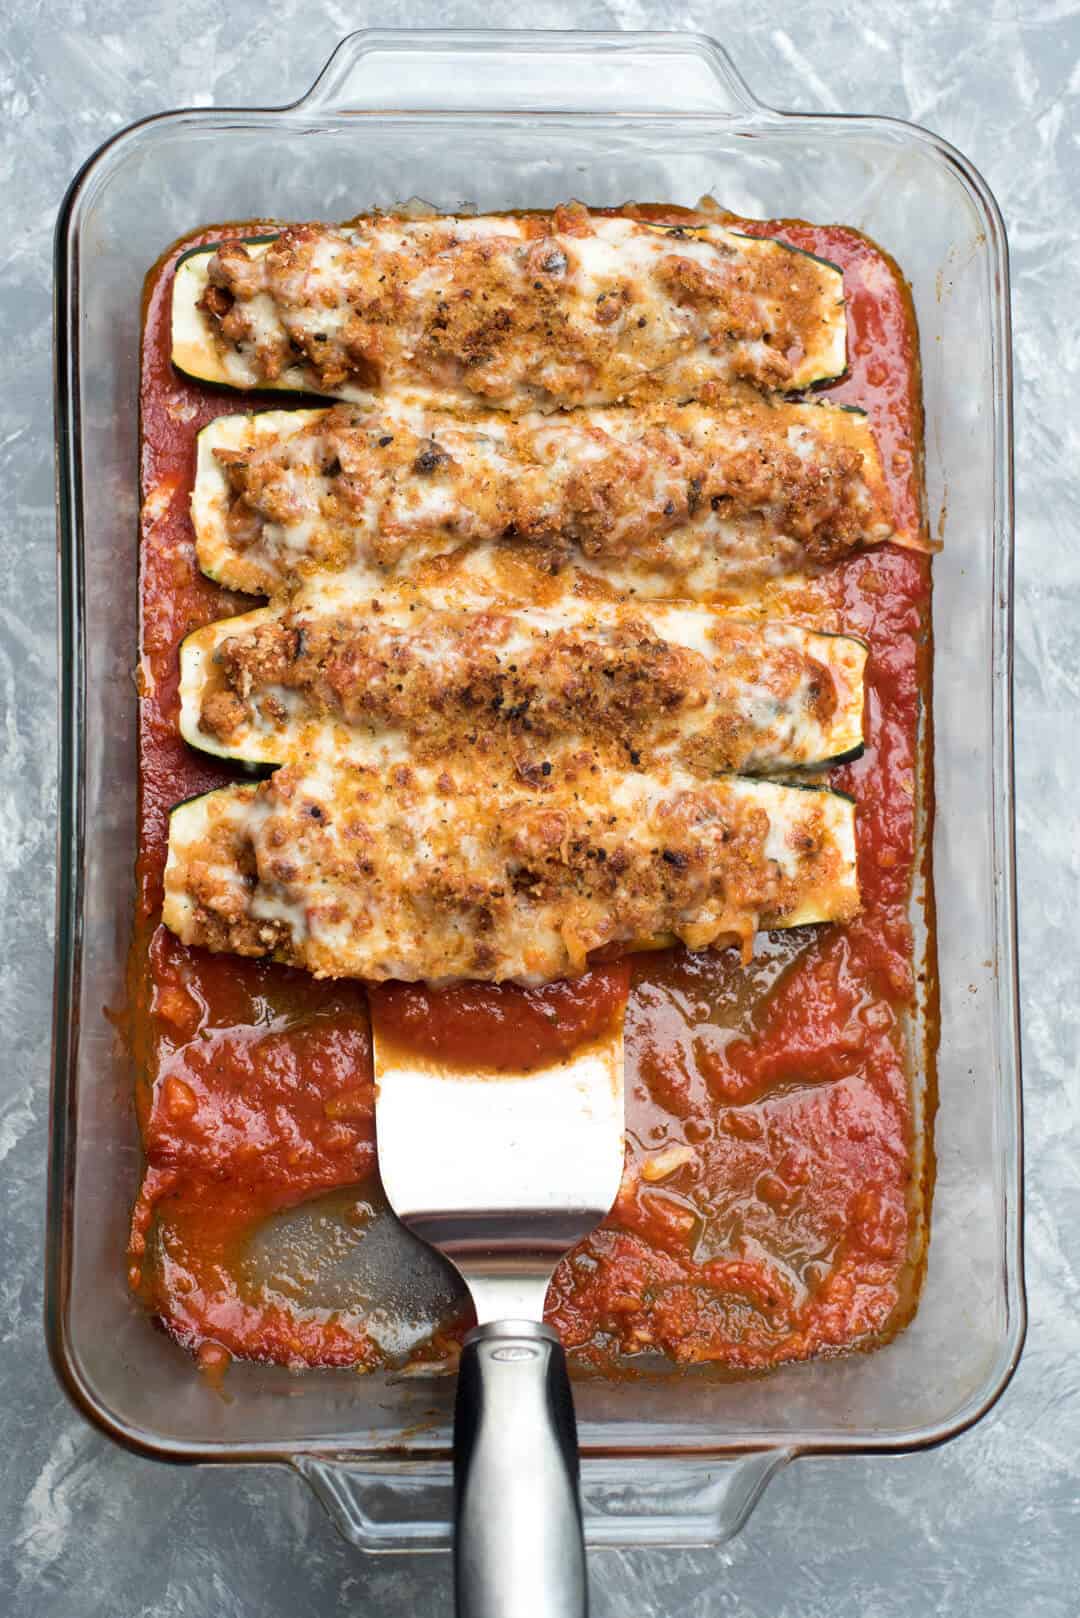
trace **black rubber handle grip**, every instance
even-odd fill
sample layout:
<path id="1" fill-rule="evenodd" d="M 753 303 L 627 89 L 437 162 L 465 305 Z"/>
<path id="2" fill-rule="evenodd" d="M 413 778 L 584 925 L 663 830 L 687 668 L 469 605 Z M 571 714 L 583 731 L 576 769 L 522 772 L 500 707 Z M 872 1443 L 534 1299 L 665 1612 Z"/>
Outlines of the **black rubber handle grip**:
<path id="1" fill-rule="evenodd" d="M 588 1606 L 585 1557 L 580 1506 L 577 1432 L 565 1354 L 553 1330 L 533 1322 L 506 1321 L 479 1327 L 467 1336 L 460 1361 L 455 1416 L 455 1586 L 458 1618 L 586 1618 Z"/>

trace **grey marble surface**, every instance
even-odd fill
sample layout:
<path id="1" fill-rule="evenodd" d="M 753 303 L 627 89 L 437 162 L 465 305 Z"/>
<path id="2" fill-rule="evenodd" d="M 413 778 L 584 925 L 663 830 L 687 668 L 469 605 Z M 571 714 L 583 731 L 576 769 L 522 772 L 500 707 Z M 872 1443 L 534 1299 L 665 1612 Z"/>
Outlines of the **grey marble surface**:
<path id="1" fill-rule="evenodd" d="M 1080 1022 L 1076 996 L 1080 855 L 1076 817 L 1080 756 L 1073 740 L 1080 693 L 1080 565 L 1075 537 L 1080 435 L 1071 421 L 1080 387 L 1076 218 L 1080 200 L 1080 6 L 1073 0 L 810 1 L 795 11 L 769 0 L 719 7 L 644 0 L 514 6 L 389 1 L 381 10 L 329 1 L 94 0 L 23 0 L 0 29 L 0 479 L 0 761 L 0 1161 L 0 1451 L 0 1612 L 32 1618 L 227 1618 L 448 1611 L 447 1565 L 443 1559 L 362 1561 L 339 1540 L 300 1482 L 283 1474 L 165 1468 L 114 1449 L 68 1408 L 48 1369 L 40 1324 L 54 842 L 54 534 L 50 403 L 51 233 L 58 203 L 76 167 L 108 134 L 137 117 L 180 104 L 284 102 L 304 90 L 340 35 L 369 23 L 698 28 L 726 42 L 752 86 L 772 104 L 803 109 L 890 113 L 928 124 L 974 158 L 1002 203 L 1012 240 L 1018 376 L 1017 713 L 1021 919 L 1027 1085 L 1030 1332 L 1025 1360 L 1003 1403 L 974 1431 L 935 1452 L 906 1458 L 800 1462 L 775 1482 L 741 1540 L 726 1553 L 608 1553 L 594 1560 L 596 1615 L 740 1614 L 750 1618 L 930 1618 L 1074 1618 L 1080 1610 Z"/>

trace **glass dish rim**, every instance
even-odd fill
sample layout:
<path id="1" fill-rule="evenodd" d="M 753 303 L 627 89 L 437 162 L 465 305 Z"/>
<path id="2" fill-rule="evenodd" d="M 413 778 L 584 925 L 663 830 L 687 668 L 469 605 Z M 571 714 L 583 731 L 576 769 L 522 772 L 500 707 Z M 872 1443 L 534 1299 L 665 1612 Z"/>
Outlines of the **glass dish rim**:
<path id="1" fill-rule="evenodd" d="M 331 1440 L 200 1443 L 157 1439 L 150 1429 L 130 1427 L 106 1408 L 85 1380 L 68 1329 L 70 1289 L 70 1205 L 76 1142 L 73 990 L 79 979 L 82 944 L 85 736 L 84 575 L 80 544 L 83 472 L 79 408 L 78 257 L 80 210 L 99 173 L 147 130 L 196 123 L 227 129 L 239 122 L 301 123 L 308 118 L 352 116 L 407 123 L 580 123 L 590 126 L 736 124 L 741 129 L 802 125 L 900 132 L 957 170 L 978 209 L 998 293 L 991 306 L 994 495 L 992 664 L 993 766 L 1000 785 L 992 822 L 1000 881 L 996 897 L 997 1004 L 1003 1064 L 999 1098 L 1010 1126 L 1002 1143 L 1005 1222 L 1003 1253 L 1007 1318 L 995 1364 L 974 1396 L 934 1424 L 875 1436 L 866 1432 L 807 1442 L 704 1439 L 700 1445 L 586 1446 L 582 1458 L 724 1460 L 768 1450 L 776 1456 L 894 1453 L 933 1448 L 980 1421 L 1005 1392 L 1022 1354 L 1027 1322 L 1023 1262 L 1023 1146 L 1017 945 L 1012 697 L 1014 548 L 1011 325 L 1007 239 L 999 206 L 978 170 L 950 143 L 919 125 L 893 117 L 780 111 L 764 103 L 748 88 L 725 49 L 704 33 L 672 31 L 417 30 L 371 29 L 352 32 L 341 40 L 307 92 L 281 107 L 191 107 L 150 115 L 110 135 L 77 170 L 58 212 L 54 250 L 54 399 L 58 528 L 59 628 L 57 882 L 46 1248 L 45 1332 L 54 1372 L 79 1411 L 114 1440 L 141 1455 L 180 1463 L 293 1463 L 300 1457 L 362 1460 L 376 1471 L 448 1456 L 445 1447 L 364 1450 Z M 701 58 L 736 105 L 734 112 L 660 110 L 625 113 L 556 107 L 494 106 L 461 108 L 347 109 L 330 101 L 337 77 L 369 53 L 390 46 L 411 51 L 668 51 Z"/>

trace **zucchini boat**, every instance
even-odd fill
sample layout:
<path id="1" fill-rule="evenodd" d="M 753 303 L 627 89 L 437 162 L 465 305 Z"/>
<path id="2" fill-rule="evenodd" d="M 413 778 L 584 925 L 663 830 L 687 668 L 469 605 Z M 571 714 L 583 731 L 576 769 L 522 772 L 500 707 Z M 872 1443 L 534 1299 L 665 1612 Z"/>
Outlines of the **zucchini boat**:
<path id="1" fill-rule="evenodd" d="M 578 974 L 595 951 L 631 950 L 677 939 L 694 950 L 740 942 L 748 959 L 757 929 L 849 920 L 858 907 L 853 803 L 837 793 L 732 777 L 706 783 L 677 768 L 600 773 L 585 756 L 560 757 L 538 785 L 469 759 L 382 771 L 287 765 L 262 784 L 229 786 L 179 805 L 171 815 L 163 920 L 186 944 L 278 960 L 321 976 L 442 982 L 472 979 L 536 984 Z"/>
<path id="2" fill-rule="evenodd" d="M 578 567 L 641 596 L 703 596 L 840 558 L 856 548 L 895 538 L 889 495 L 872 430 L 863 413 L 822 404 L 771 403 L 750 389 L 714 407 L 658 405 L 511 418 L 491 412 L 463 418 L 397 401 L 319 410 L 277 411 L 217 418 L 199 433 L 192 511 L 200 567 L 218 583 L 250 593 L 273 593 L 317 572 L 349 571 L 373 586 L 404 576 L 433 557 L 489 545 L 539 553 L 550 570 L 570 556 Z"/>
<path id="3" fill-rule="evenodd" d="M 579 203 L 544 214 L 416 219 L 362 218 L 347 227 L 291 225 L 272 239 L 230 240 L 194 249 L 178 261 L 173 292 L 173 363 L 195 379 L 241 389 L 268 388 L 343 398 L 363 397 L 372 389 L 422 393 L 429 402 L 454 407 L 552 410 L 651 397 L 694 399 L 705 389 L 743 379 L 767 389 L 796 390 L 843 373 L 847 359 L 842 270 L 775 239 L 744 236 L 716 224 L 662 226 L 627 217 L 592 214 Z"/>
<path id="4" fill-rule="evenodd" d="M 181 648 L 180 731 L 191 745 L 227 758 L 276 765 L 319 757 L 372 766 L 475 749 L 536 767 L 552 748 L 591 747 L 611 766 L 673 762 L 697 775 L 824 767 L 861 751 L 865 646 L 857 640 L 770 621 L 745 623 L 708 606 L 586 602 L 570 597 L 554 608 L 489 606 L 416 610 L 409 598 L 358 599 L 330 580 L 306 590 L 287 608 L 266 608 L 208 625 L 188 636 Z"/>

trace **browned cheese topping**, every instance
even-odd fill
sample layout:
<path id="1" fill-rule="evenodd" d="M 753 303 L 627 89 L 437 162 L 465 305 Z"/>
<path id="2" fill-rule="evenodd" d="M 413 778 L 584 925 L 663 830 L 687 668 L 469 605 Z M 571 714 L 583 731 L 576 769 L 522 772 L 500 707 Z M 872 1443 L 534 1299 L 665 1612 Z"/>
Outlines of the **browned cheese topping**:
<path id="1" fill-rule="evenodd" d="M 782 398 L 846 368 L 843 276 L 832 264 L 709 221 L 666 226 L 568 204 L 548 214 L 462 218 L 362 218 L 349 227 L 294 226 L 263 242 L 230 241 L 180 260 L 173 300 L 173 362 L 214 384 L 322 394 L 343 401 L 323 408 L 222 416 L 201 432 L 192 508 L 199 566 L 227 588 L 273 597 L 270 606 L 195 631 L 182 646 L 180 730 L 196 747 L 277 770 L 266 782 L 223 788 L 173 810 L 163 919 L 185 943 L 276 959 L 322 976 L 541 983 L 583 971 L 592 958 L 678 941 L 693 949 L 739 943 L 747 956 L 758 928 L 846 920 L 859 908 L 852 804 L 837 794 L 733 774 L 818 767 L 861 747 L 864 645 L 765 618 L 767 591 L 895 534 L 874 434 L 860 413 Z"/>
<path id="2" fill-rule="evenodd" d="M 214 576 L 239 589 L 271 593 L 293 580 L 331 569 L 399 577 L 424 558 L 490 542 L 530 543 L 551 553 L 554 567 L 573 559 L 617 586 L 628 585 L 644 595 L 701 595 L 797 567 L 823 564 L 892 536 L 890 507 L 874 439 L 862 415 L 829 407 L 768 402 L 746 389 L 712 404 L 580 411 L 558 417 L 455 416 L 398 405 L 227 418 L 207 429 L 194 505 L 200 561 Z"/>
<path id="3" fill-rule="evenodd" d="M 576 203 L 548 214 L 423 220 L 365 219 L 348 228 L 292 226 L 267 245 L 226 242 L 212 256 L 198 310 L 208 318 L 237 385 L 279 384 L 302 372 L 304 386 L 330 394 L 346 389 L 412 387 L 449 399 L 502 408 L 560 408 L 616 402 L 631 395 L 693 398 L 706 382 L 743 379 L 770 389 L 795 389 L 844 369 L 842 279 L 836 269 L 779 243 L 743 237 L 718 225 L 659 227 L 632 218 L 595 215 Z"/>
<path id="4" fill-rule="evenodd" d="M 539 780 L 551 770 L 546 750 L 588 744 L 614 769 L 670 761 L 696 774 L 812 764 L 850 749 L 860 730 L 864 650 L 858 643 L 777 624 L 745 624 L 704 608 L 585 608 L 412 612 L 376 601 L 339 614 L 302 608 L 259 613 L 204 629 L 185 653 L 185 687 L 192 690 L 198 732 L 243 756 L 284 762 L 321 752 L 368 761 L 403 751 L 419 762 L 465 750 L 479 759 L 513 760 L 522 780 Z"/>
<path id="5" fill-rule="evenodd" d="M 285 766 L 261 786 L 222 789 L 175 811 L 166 887 L 166 920 L 187 943 L 250 955 L 268 955 L 323 975 L 436 980 L 466 977 L 537 982 L 581 972 L 592 952 L 679 939 L 694 948 L 739 940 L 747 951 L 758 926 L 847 917 L 857 908 L 851 804 L 833 794 L 731 779 L 705 784 L 677 769 L 611 778 L 586 749 L 538 780 L 519 782 L 506 773 L 442 765 L 344 771 Z"/>

